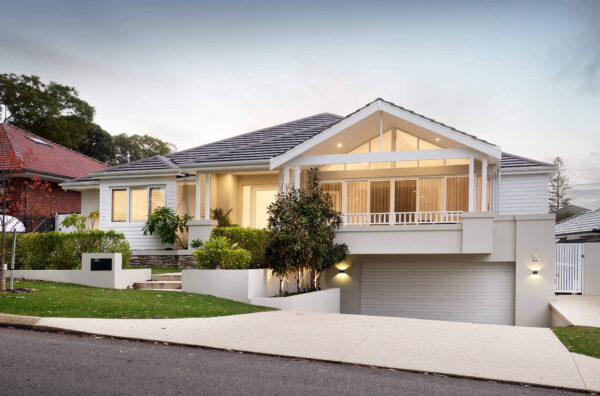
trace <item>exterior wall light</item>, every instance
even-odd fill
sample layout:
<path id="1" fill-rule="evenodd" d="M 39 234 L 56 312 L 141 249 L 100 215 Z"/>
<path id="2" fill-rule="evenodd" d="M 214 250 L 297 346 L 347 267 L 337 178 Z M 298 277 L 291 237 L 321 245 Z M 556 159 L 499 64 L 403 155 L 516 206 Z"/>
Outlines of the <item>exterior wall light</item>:
<path id="1" fill-rule="evenodd" d="M 539 271 L 537 270 L 533 270 L 532 273 L 532 275 L 538 275 Z"/>
<path id="2" fill-rule="evenodd" d="M 338 269 L 338 273 L 343 274 L 344 274 L 346 270 L 344 269 Z"/>

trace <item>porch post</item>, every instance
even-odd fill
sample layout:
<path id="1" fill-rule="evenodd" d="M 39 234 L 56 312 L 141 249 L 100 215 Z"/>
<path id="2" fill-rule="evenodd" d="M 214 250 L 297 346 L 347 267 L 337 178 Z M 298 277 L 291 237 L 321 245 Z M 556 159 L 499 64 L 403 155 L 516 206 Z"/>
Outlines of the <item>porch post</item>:
<path id="1" fill-rule="evenodd" d="M 205 220 L 210 220 L 210 184 L 211 174 L 206 172 L 205 177 Z"/>
<path id="2" fill-rule="evenodd" d="M 279 193 L 282 193 L 284 189 L 283 188 L 283 169 L 280 169 L 278 173 L 278 187 Z"/>
<path id="3" fill-rule="evenodd" d="M 474 196 L 474 159 L 473 157 L 469 157 L 469 175 L 468 198 L 468 210 L 469 212 L 473 212 L 475 207 Z"/>
<path id="4" fill-rule="evenodd" d="M 196 203 L 195 208 L 195 220 L 200 220 L 201 194 L 200 178 L 200 174 L 197 170 L 196 172 L 195 183 L 196 183 L 195 188 L 195 199 Z"/>
<path id="5" fill-rule="evenodd" d="M 487 178 L 488 168 L 488 160 L 485 156 L 482 160 L 482 172 L 481 202 L 481 206 L 480 211 L 484 212 L 487 211 L 487 186 L 488 182 Z"/>
<path id="6" fill-rule="evenodd" d="M 289 174 L 290 168 L 288 167 L 284 167 L 284 182 L 283 189 L 286 193 L 287 192 L 289 184 Z"/>
<path id="7" fill-rule="evenodd" d="M 294 171 L 294 186 L 296 189 L 300 189 L 301 179 L 301 173 L 300 166 L 295 166 Z"/>

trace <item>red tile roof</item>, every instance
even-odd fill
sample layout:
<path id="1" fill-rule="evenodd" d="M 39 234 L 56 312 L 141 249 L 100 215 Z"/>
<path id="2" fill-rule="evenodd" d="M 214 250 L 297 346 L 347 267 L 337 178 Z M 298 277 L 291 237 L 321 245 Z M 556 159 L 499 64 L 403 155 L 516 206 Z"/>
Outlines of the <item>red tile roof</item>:
<path id="1" fill-rule="evenodd" d="M 25 170 L 40 174 L 40 176 L 47 175 L 68 179 L 81 177 L 93 172 L 109 167 L 108 165 L 92 158 L 57 144 L 34 134 L 8 124 L 4 123 L 0 125 L 0 137 L 4 143 L 8 142 L 11 148 L 18 157 L 25 162 L 24 166 Z"/>

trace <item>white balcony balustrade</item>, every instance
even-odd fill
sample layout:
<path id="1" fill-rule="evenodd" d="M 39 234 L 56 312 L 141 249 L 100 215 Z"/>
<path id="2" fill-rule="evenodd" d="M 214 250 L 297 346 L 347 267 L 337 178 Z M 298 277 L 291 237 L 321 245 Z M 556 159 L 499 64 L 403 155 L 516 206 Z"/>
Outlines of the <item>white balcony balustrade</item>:
<path id="1" fill-rule="evenodd" d="M 394 212 L 372 213 L 347 213 L 343 214 L 344 225 L 350 226 L 363 225 L 407 225 L 430 224 L 461 224 L 463 211 L 427 211 L 425 212 Z"/>

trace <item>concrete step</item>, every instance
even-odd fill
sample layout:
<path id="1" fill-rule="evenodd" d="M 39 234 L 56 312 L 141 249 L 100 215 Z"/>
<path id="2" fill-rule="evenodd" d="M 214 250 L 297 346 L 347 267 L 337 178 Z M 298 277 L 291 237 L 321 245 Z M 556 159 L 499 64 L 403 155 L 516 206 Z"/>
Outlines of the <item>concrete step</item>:
<path id="1" fill-rule="evenodd" d="M 181 289 L 181 281 L 148 281 L 135 283 L 133 287 L 136 289 L 151 290 L 179 289 Z"/>
<path id="2" fill-rule="evenodd" d="M 181 281 L 181 274 L 180 272 L 178 273 L 169 273 L 157 274 L 153 274 L 151 278 L 151 281 Z"/>

